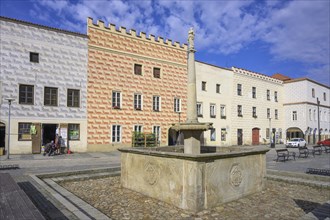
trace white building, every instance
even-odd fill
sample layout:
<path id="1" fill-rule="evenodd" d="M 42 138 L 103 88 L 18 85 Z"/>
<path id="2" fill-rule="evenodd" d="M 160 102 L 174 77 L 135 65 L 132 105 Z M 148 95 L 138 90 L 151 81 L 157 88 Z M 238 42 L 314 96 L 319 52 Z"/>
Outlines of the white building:
<path id="1" fill-rule="evenodd" d="M 295 137 L 304 137 L 308 143 L 313 144 L 317 142 L 319 133 L 322 140 L 330 137 L 330 88 L 307 78 L 289 79 L 288 76 L 284 83 L 284 97 L 285 125 L 285 131 L 286 129 L 288 139 Z"/>
<path id="2" fill-rule="evenodd" d="M 283 81 L 261 74 L 238 68 L 233 67 L 233 93 L 231 97 L 232 101 L 231 106 L 231 141 L 232 145 L 256 145 L 264 143 L 269 143 L 269 137 L 272 137 L 274 143 L 279 143 L 283 141 L 284 121 L 285 118 L 283 108 L 284 91 L 283 88 Z M 272 130 L 272 134 L 268 132 Z"/>
<path id="3" fill-rule="evenodd" d="M 63 138 L 72 151 L 85 151 L 87 142 L 87 45 L 88 39 L 86 35 L 57 29 L 8 18 L 0 17 L 0 43 L 1 47 L 0 54 L 1 59 L 0 90 L 0 147 L 8 146 L 8 133 L 10 133 L 10 153 L 39 153 L 42 145 L 54 139 L 57 132 Z M 10 132 L 8 129 L 8 116 L 9 108 L 7 98 L 14 98 L 11 108 Z"/>
<path id="4" fill-rule="evenodd" d="M 195 64 L 196 71 L 197 113 L 199 122 L 213 122 L 213 129 L 205 132 L 204 133 L 203 141 L 205 145 L 212 146 L 228 146 L 232 145 L 230 136 L 231 130 L 231 112 L 230 114 L 231 106 L 231 101 L 233 86 L 233 74 L 231 69 L 227 69 L 196 61 Z"/>

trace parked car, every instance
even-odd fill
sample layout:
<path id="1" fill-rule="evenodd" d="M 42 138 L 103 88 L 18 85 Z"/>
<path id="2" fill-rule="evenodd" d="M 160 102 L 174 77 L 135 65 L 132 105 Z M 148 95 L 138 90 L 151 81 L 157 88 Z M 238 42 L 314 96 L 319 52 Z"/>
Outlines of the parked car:
<path id="1" fill-rule="evenodd" d="M 318 141 L 317 144 L 317 145 L 330 146 L 330 139 L 326 139 L 322 141 Z"/>
<path id="2" fill-rule="evenodd" d="M 306 141 L 302 138 L 294 138 L 292 139 L 286 143 L 286 146 L 287 148 L 292 147 L 297 147 L 297 148 L 301 147 L 305 147 L 306 145 Z"/>

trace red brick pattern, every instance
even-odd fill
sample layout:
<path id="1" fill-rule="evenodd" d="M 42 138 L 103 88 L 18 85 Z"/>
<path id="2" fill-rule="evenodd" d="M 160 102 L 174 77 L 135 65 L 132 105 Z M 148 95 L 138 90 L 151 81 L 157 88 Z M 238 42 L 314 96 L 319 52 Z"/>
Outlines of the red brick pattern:
<path id="1" fill-rule="evenodd" d="M 129 145 L 131 142 L 131 135 L 135 124 L 143 125 L 143 132 L 152 132 L 152 126 L 156 125 L 161 127 L 161 136 L 162 144 L 166 144 L 168 130 L 172 124 L 178 122 L 178 114 L 173 111 L 174 97 L 181 97 L 182 107 L 181 122 L 185 119 L 187 92 L 187 73 L 186 52 L 185 48 L 180 48 L 168 46 L 161 42 L 157 43 L 126 34 L 116 33 L 116 31 L 99 27 L 93 24 L 88 24 L 88 31 L 89 39 L 88 64 L 88 144 L 95 145 L 104 145 L 111 144 L 111 126 L 117 124 L 122 126 L 122 145 Z M 112 91 L 120 91 L 122 96 L 122 109 L 112 109 Z M 143 95 L 143 107 L 142 111 L 135 111 L 133 105 L 134 97 L 134 93 L 139 93 Z M 152 99 L 155 94 L 161 97 L 161 112 L 155 112 L 152 109 Z M 134 63 L 143 64 L 142 75 L 134 75 Z M 161 68 L 161 78 L 153 78 L 153 67 L 157 67 Z"/>

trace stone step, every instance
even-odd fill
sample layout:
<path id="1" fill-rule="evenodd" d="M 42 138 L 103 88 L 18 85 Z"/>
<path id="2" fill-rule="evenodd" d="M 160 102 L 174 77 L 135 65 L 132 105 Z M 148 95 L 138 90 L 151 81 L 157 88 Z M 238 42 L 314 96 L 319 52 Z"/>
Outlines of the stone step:
<path id="1" fill-rule="evenodd" d="M 76 175 L 66 176 L 51 178 L 54 182 L 69 181 L 78 181 L 90 179 L 95 179 L 108 177 L 113 176 L 119 176 L 121 172 L 119 171 L 114 171 L 110 172 L 90 173 L 80 174 Z"/>
<path id="2" fill-rule="evenodd" d="M 330 182 L 314 180 L 301 178 L 286 176 L 275 175 L 271 175 L 267 174 L 266 177 L 266 178 L 270 180 L 281 181 L 295 184 L 308 185 L 306 186 L 318 187 L 328 189 L 330 189 Z"/>

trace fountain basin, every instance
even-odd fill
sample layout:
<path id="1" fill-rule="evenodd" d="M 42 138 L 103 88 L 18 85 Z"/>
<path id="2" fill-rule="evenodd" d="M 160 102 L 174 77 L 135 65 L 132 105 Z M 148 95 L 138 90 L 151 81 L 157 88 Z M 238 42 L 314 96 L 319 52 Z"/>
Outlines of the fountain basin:
<path id="1" fill-rule="evenodd" d="M 155 198 L 180 208 L 197 212 L 217 206 L 222 203 L 238 199 L 244 196 L 261 191 L 264 186 L 264 181 L 266 173 L 266 161 L 265 154 L 269 149 L 266 147 L 255 147 L 215 148 L 215 153 L 189 154 L 182 153 L 182 147 L 164 147 L 162 148 L 126 148 L 118 149 L 121 153 L 121 183 L 123 187 L 139 192 L 150 197 Z"/>

